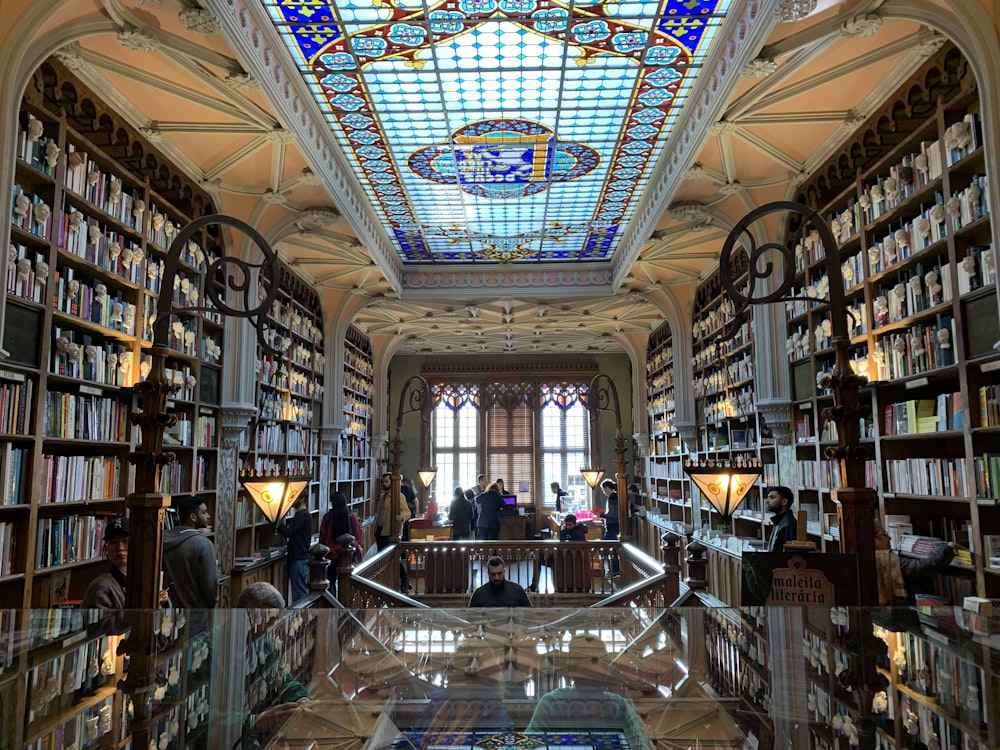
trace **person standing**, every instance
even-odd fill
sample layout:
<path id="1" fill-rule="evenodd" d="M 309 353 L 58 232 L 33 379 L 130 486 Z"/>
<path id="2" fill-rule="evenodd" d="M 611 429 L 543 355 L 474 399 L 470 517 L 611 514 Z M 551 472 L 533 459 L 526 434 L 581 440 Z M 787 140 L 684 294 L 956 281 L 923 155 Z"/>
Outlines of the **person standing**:
<path id="1" fill-rule="evenodd" d="M 412 480 L 405 478 L 401 478 L 400 483 L 400 490 L 403 495 L 410 514 L 410 519 L 414 518 L 417 513 L 417 495 L 412 484 Z M 410 541 L 410 520 L 403 521 L 400 537 L 402 541 Z"/>
<path id="2" fill-rule="evenodd" d="M 470 538 L 472 532 L 474 517 L 474 510 L 472 504 L 467 498 L 464 490 L 460 487 L 455 487 L 453 499 L 450 506 L 448 516 L 452 526 L 452 538 L 456 540 L 466 540 Z"/>
<path id="3" fill-rule="evenodd" d="M 197 496 L 184 496 L 178 504 L 179 525 L 164 532 L 162 562 L 165 586 L 169 592 L 170 601 L 177 607 L 207 610 L 215 607 L 218 594 L 218 573 L 213 544 L 206 535 L 211 519 L 205 500 Z M 207 616 L 202 624 L 207 626 Z"/>
<path id="4" fill-rule="evenodd" d="M 791 489 L 785 486 L 775 486 L 766 488 L 765 493 L 767 511 L 772 514 L 772 530 L 767 547 L 767 551 L 784 551 L 784 543 L 797 539 L 797 525 L 795 517 L 791 509 L 794 504 L 794 496 Z"/>
<path id="5" fill-rule="evenodd" d="M 501 557 L 493 556 L 487 562 L 488 582 L 477 588 L 470 599 L 469 607 L 532 607 L 531 603 L 524 589 L 519 584 L 505 580 L 505 562 Z"/>
<path id="6" fill-rule="evenodd" d="M 111 564 L 110 570 L 91 581 L 84 594 L 82 604 L 83 608 L 124 609 L 125 599 L 126 572 L 128 556 L 129 520 L 125 518 L 108 520 L 104 533 L 104 541 L 105 555 Z"/>
<path id="7" fill-rule="evenodd" d="M 498 540 L 501 523 L 501 510 L 504 504 L 503 498 L 496 483 L 490 485 L 485 492 L 476 497 L 476 502 L 478 509 L 478 517 L 476 529 L 476 535 L 478 540 Z"/>
<path id="8" fill-rule="evenodd" d="M 619 501 L 615 482 L 610 479 L 605 479 L 601 484 L 601 488 L 606 500 L 606 507 L 604 512 L 600 513 L 600 517 L 604 519 L 605 523 L 605 530 L 602 538 L 605 540 L 618 540 L 620 531 L 619 512 Z"/>
<path id="9" fill-rule="evenodd" d="M 336 539 L 345 534 L 349 534 L 355 537 L 353 559 L 355 563 L 360 563 L 363 558 L 363 533 L 360 522 L 355 514 L 348 509 L 346 496 L 342 492 L 336 491 L 331 495 L 330 508 L 323 518 L 320 525 L 319 538 L 320 543 L 328 547 L 330 551 L 327 556 L 335 564 L 339 562 L 338 553 L 339 545 Z"/>
<path id="10" fill-rule="evenodd" d="M 563 504 L 563 500 L 569 496 L 569 494 L 566 490 L 562 489 L 559 482 L 554 481 L 550 484 L 550 488 L 555 497 L 555 508 L 557 513 L 562 513 L 564 509 Z"/>
<path id="11" fill-rule="evenodd" d="M 376 545 L 379 552 L 390 545 L 390 533 L 393 516 L 400 525 L 400 531 L 402 531 L 402 524 L 410 518 L 410 511 L 402 492 L 397 492 L 396 497 L 392 498 L 392 474 L 387 472 L 382 475 L 381 482 L 381 493 L 376 516 Z M 401 558 L 400 565 L 400 589 L 403 593 L 409 590 L 408 577 L 406 568 Z"/>
<path id="12" fill-rule="evenodd" d="M 291 586 L 293 603 L 308 595 L 308 553 L 312 537 L 312 521 L 304 494 L 300 495 L 293 506 L 295 513 L 287 524 L 282 520 L 275 529 L 286 539 L 286 563 L 289 580 Z"/>

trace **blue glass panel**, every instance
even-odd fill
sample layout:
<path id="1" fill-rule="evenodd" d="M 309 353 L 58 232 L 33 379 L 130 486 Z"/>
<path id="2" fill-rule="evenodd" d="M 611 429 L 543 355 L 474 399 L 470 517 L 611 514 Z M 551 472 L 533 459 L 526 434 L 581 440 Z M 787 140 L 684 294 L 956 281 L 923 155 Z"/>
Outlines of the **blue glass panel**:
<path id="1" fill-rule="evenodd" d="M 294 59 L 404 262 L 606 260 L 614 253 L 622 225 L 628 222 L 732 0 L 638 0 L 628 3 L 567 4 L 553 0 L 455 0 L 426 3 L 422 0 L 389 0 L 368 5 L 354 0 L 262 0 L 271 19 Z"/>

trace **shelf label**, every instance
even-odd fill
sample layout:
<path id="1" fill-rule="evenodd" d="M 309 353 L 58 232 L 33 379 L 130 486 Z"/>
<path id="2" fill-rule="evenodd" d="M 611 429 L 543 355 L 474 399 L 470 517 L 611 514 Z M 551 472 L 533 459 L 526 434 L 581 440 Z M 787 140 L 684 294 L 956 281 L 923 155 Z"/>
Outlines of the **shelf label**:
<path id="1" fill-rule="evenodd" d="M 0 378 L 16 382 L 26 382 L 26 376 L 22 373 L 5 369 L 0 369 Z"/>
<path id="2" fill-rule="evenodd" d="M 102 396 L 104 391 L 99 388 L 91 386 L 81 385 L 79 388 L 79 393 L 85 395 Z"/>
<path id="3" fill-rule="evenodd" d="M 1000 370 L 1000 360 L 996 360 L 996 361 L 985 363 L 980 366 L 980 371 L 984 373 L 993 371 Z"/>
<path id="4" fill-rule="evenodd" d="M 928 377 L 922 377 L 907 382 L 905 386 L 907 390 L 928 385 L 929 381 Z"/>

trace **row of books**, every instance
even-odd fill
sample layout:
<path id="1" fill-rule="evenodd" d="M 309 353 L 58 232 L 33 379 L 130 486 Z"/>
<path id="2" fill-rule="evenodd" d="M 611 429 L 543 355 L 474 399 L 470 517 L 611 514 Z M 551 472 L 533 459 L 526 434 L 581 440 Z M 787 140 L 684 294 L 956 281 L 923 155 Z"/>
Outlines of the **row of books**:
<path id="1" fill-rule="evenodd" d="M 989 746 L 978 737 L 967 732 L 967 723 L 958 724 L 948 720 L 947 716 L 940 713 L 929 705 L 919 701 L 904 692 L 900 697 L 900 713 L 907 718 L 904 726 L 915 743 L 921 743 L 924 747 L 960 748 L 964 750 L 988 750 Z M 921 746 L 914 743 L 914 747 Z"/>
<path id="2" fill-rule="evenodd" d="M 136 239 L 125 235 L 70 207 L 62 214 L 58 224 L 58 245 L 60 249 L 96 265 L 136 285 L 140 284 L 144 275 L 144 251 Z"/>
<path id="3" fill-rule="evenodd" d="M 31 429 L 30 417 L 33 401 L 33 381 L 22 374 L 8 370 L 0 370 L 0 432 L 17 434 L 21 435 L 29 433 Z"/>
<path id="4" fill-rule="evenodd" d="M 49 176 L 54 174 L 58 158 L 59 148 L 54 138 L 45 135 L 46 124 L 28 112 L 23 112 L 19 115 L 16 153 L 16 157 L 27 164 Z"/>
<path id="5" fill-rule="evenodd" d="M 14 522 L 0 522 L 0 577 L 11 575 L 14 571 L 13 563 L 15 554 L 14 544 L 16 531 Z M 0 673 L 1 675 L 5 666 L 0 662 Z M 0 655 L 2 655 L 2 647 L 0 647 Z"/>
<path id="6" fill-rule="evenodd" d="M 102 553 L 104 530 L 108 521 L 105 517 L 89 515 L 76 515 L 56 518 L 42 517 L 38 518 L 35 568 L 44 568 L 84 561 L 100 559 Z"/>
<path id="7" fill-rule="evenodd" d="M 965 424 L 963 401 L 961 392 L 939 394 L 935 399 L 915 399 L 884 405 L 883 410 L 883 436 L 895 436 L 921 434 L 963 429 Z"/>
<path id="8" fill-rule="evenodd" d="M 13 187 L 13 198 L 11 210 L 11 221 L 12 225 L 26 232 L 46 240 L 50 238 L 51 234 L 52 214 L 51 207 L 43 196 L 24 191 L 20 185 L 16 184 Z"/>
<path id="9" fill-rule="evenodd" d="M 185 467 L 179 462 L 175 462 L 162 465 L 160 472 L 160 491 L 165 493 L 176 494 L 184 493 L 190 491 L 185 484 Z"/>
<path id="10" fill-rule="evenodd" d="M 269 317 L 289 330 L 295 335 L 300 337 L 313 344 L 323 344 L 323 333 L 321 327 L 316 325 L 311 318 L 303 315 L 295 308 L 292 302 L 283 302 L 280 298 L 273 301 Z M 355 361 L 351 361 L 351 365 L 356 369 L 363 370 L 367 366 L 363 359 L 359 358 Z M 345 358 L 351 360 L 350 352 Z"/>
<path id="11" fill-rule="evenodd" d="M 136 308 L 135 304 L 124 300 L 119 290 L 109 289 L 103 281 L 89 279 L 70 267 L 59 267 L 53 279 L 52 302 L 56 310 L 130 336 L 135 334 Z"/>
<path id="12" fill-rule="evenodd" d="M 50 391 L 45 394 L 43 436 L 48 437 L 105 442 L 128 442 L 131 431 L 128 418 L 128 404 L 120 400 L 82 392 L 82 385 L 80 394 Z"/>
<path id="13" fill-rule="evenodd" d="M 993 384 L 991 385 L 983 385 L 978 388 L 978 396 L 980 420 L 979 427 L 989 427 L 1000 426 L 1000 385 Z"/>
<path id="14" fill-rule="evenodd" d="M 120 498 L 119 482 L 121 474 L 120 458 L 113 456 L 52 455 L 48 454 L 43 456 L 43 464 L 46 478 L 43 502 L 50 503 L 83 502 Z"/>
<path id="15" fill-rule="evenodd" d="M 45 287 L 49 272 L 48 264 L 45 255 L 23 245 L 12 243 L 7 265 L 6 288 L 7 294 L 30 300 L 38 304 L 44 304 L 46 300 Z"/>
<path id="16" fill-rule="evenodd" d="M 114 678 L 116 654 L 107 651 L 112 647 L 112 638 L 108 636 L 88 640 L 48 661 L 28 669 L 25 678 L 28 730 L 58 719 L 79 697 L 92 694 Z M 86 715 L 94 718 L 92 731 L 82 713 L 83 725 L 74 728 L 72 719 L 62 725 L 63 744 L 51 747 L 68 747 L 71 743 L 81 748 L 99 746 L 96 740 L 102 733 L 100 720 L 104 717 L 105 732 L 111 729 L 111 713 L 114 695 L 110 695 L 105 705 L 98 706 L 97 713 Z"/>
<path id="17" fill-rule="evenodd" d="M 209 457 L 201 454 L 196 457 L 194 464 L 193 488 L 195 492 L 205 491 L 213 489 L 218 485 L 217 477 L 213 469 L 213 464 Z"/>
<path id="18" fill-rule="evenodd" d="M 971 659 L 958 655 L 950 645 L 936 643 L 930 639 L 910 632 L 898 633 L 900 640 L 899 646 L 905 656 L 905 668 L 900 670 L 900 680 L 908 687 L 923 695 L 934 697 L 943 712 L 960 719 L 970 726 L 979 727 L 985 725 L 987 700 L 983 699 L 989 688 L 984 671 L 981 666 Z M 969 701 L 970 692 L 981 697 L 978 701 Z"/>
<path id="19" fill-rule="evenodd" d="M 873 378 L 879 381 L 886 381 L 920 374 L 950 366 L 955 364 L 955 341 L 954 322 L 951 316 L 938 315 L 934 323 L 912 325 L 909 329 L 883 336 L 877 340 L 872 359 L 874 363 Z"/>
<path id="20" fill-rule="evenodd" d="M 884 466 L 884 489 L 891 493 L 929 496 L 966 498 L 970 496 L 964 458 L 912 458 L 886 460 Z"/>
<path id="21" fill-rule="evenodd" d="M 0 506 L 19 505 L 25 503 L 25 496 L 26 478 L 29 472 L 31 454 L 29 449 L 17 447 L 11 443 L 4 443 L 0 448 L 0 493 Z"/>
<path id="22" fill-rule="evenodd" d="M 63 177 L 63 186 L 118 222 L 140 233 L 143 231 L 144 221 L 148 219 L 143 198 L 144 191 L 141 187 L 124 185 L 122 178 L 106 171 L 87 153 L 77 148 L 75 144 L 69 143 L 66 149 L 66 167 Z"/>
<path id="23" fill-rule="evenodd" d="M 796 461 L 797 475 L 799 486 L 810 487 L 838 488 L 842 486 L 837 462 L 828 460 Z M 870 466 L 874 472 L 874 461 L 866 461 L 866 475 Z"/>
<path id="24" fill-rule="evenodd" d="M 994 453 L 986 453 L 973 458 L 974 473 L 976 484 L 976 498 L 981 499 L 987 499 L 1000 500 L 1000 454 Z"/>
<path id="25" fill-rule="evenodd" d="M 84 380 L 98 384 L 122 387 L 131 384 L 130 374 L 133 354 L 129 348 L 116 341 L 103 340 L 98 336 L 53 325 L 52 334 L 51 360 L 49 370 L 53 374 Z"/>
<path id="26" fill-rule="evenodd" d="M 862 187 L 866 197 L 862 205 L 862 219 L 865 225 L 871 224 L 886 212 L 891 210 L 915 193 L 941 177 L 943 169 L 939 141 L 923 141 L 920 145 L 920 150 L 903 156 L 899 164 L 890 166 L 887 174 L 878 176 L 875 181 Z"/>

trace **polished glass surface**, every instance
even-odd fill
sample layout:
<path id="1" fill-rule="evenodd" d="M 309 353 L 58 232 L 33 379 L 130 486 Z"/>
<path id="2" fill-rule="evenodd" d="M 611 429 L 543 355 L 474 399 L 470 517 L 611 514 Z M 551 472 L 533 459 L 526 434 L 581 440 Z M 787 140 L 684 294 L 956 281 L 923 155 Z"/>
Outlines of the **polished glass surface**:
<path id="1" fill-rule="evenodd" d="M 103 613 L 76 609 L 0 613 L 0 747 L 126 747 L 162 750 L 173 748 L 328 747 L 534 749 L 552 747 L 609 750 L 703 747 L 726 748 L 955 748 L 983 750 L 1000 746 L 1000 647 L 996 620 L 961 608 L 873 610 L 838 608 L 714 608 L 694 606 L 669 609 L 624 608 L 464 610 L 414 609 L 219 610 L 212 612 Z"/>
<path id="2" fill-rule="evenodd" d="M 670 137 L 674 124 L 723 22 L 731 0 L 644 0 L 575 4 L 544 0 L 479 0 L 352 2 L 345 0 L 261 0 L 404 262 L 607 260 L 612 255 Z"/>

